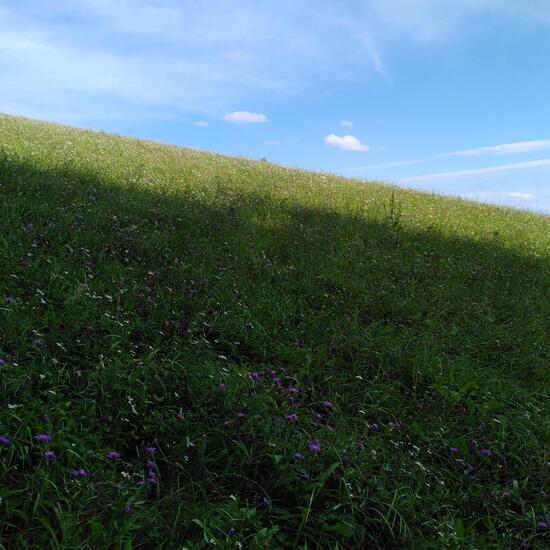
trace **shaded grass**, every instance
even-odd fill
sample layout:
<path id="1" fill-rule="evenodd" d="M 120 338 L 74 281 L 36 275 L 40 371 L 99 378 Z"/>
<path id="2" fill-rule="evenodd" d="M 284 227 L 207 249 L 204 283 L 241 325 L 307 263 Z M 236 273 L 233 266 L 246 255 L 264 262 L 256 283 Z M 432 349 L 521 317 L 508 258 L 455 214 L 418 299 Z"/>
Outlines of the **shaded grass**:
<path id="1" fill-rule="evenodd" d="M 273 166 L 7 117 L 0 118 L 0 206 L 3 222 L 0 234 L 0 342 L 2 402 L 0 430 L 14 440 L 0 448 L 0 538 L 5 547 L 205 547 L 216 543 L 218 547 L 322 548 L 517 548 L 524 541 L 541 548 L 548 544 L 548 531 L 535 523 L 548 517 L 548 322 L 550 272 L 547 217 Z M 57 460 L 46 462 L 42 455 L 47 446 L 32 441 L 35 433 L 53 433 Z M 84 467 L 89 476 L 71 480 L 68 471 Z M 146 447 L 155 446 L 154 466 L 148 469 Z M 110 450 L 121 451 L 123 458 L 113 462 L 105 457 Z M 322 452 L 313 453 L 307 445 L 318 438 Z M 157 471 L 157 483 L 148 483 L 150 469 Z"/>

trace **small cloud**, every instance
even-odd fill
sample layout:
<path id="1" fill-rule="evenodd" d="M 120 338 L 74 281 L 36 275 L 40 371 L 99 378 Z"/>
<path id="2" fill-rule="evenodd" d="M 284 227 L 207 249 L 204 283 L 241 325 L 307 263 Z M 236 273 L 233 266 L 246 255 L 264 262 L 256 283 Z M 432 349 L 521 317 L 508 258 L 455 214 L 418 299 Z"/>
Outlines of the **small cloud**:
<path id="1" fill-rule="evenodd" d="M 533 200 L 537 197 L 534 195 L 529 193 L 519 192 L 486 192 L 472 193 L 469 195 L 473 197 L 486 198 L 515 198 L 525 200 Z"/>
<path id="2" fill-rule="evenodd" d="M 264 123 L 269 121 L 265 114 L 246 111 L 236 111 L 231 113 L 228 113 L 223 117 L 226 122 L 237 124 L 252 123 Z"/>
<path id="3" fill-rule="evenodd" d="M 538 140 L 534 141 L 529 141 L 505 144 L 464 150 L 443 154 L 440 156 L 457 157 L 465 157 L 487 155 L 503 155 L 524 154 L 548 150 L 550 150 L 550 140 Z"/>
<path id="4" fill-rule="evenodd" d="M 209 122 L 203 120 L 199 120 L 194 122 L 194 126 L 195 126 L 199 128 L 204 128 L 209 126 Z"/>
<path id="5" fill-rule="evenodd" d="M 281 145 L 281 141 L 277 140 L 268 140 L 263 143 L 267 146 L 279 146 Z"/>
<path id="6" fill-rule="evenodd" d="M 341 120 L 340 122 L 340 126 L 346 128 L 353 128 L 353 122 L 349 120 Z"/>
<path id="7" fill-rule="evenodd" d="M 459 171 L 438 173 L 402 178 L 400 181 L 404 183 L 409 183 L 419 181 L 424 181 L 461 177 L 480 176 L 485 174 L 505 172 L 515 170 L 532 169 L 546 167 L 550 166 L 550 159 L 542 159 L 540 160 L 502 165 L 484 168 Z"/>
<path id="8" fill-rule="evenodd" d="M 367 152 L 371 150 L 370 146 L 363 144 L 355 137 L 351 135 L 337 136 L 332 134 L 324 138 L 325 143 L 329 145 L 346 151 Z"/>

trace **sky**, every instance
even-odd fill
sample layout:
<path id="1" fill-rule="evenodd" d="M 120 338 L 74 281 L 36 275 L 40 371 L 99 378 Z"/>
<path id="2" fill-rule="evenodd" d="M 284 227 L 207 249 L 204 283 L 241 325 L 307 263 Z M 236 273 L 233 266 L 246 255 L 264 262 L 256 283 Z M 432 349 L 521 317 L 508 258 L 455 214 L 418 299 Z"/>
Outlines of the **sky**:
<path id="1" fill-rule="evenodd" d="M 357 178 L 383 180 L 414 188 L 550 213 L 550 0 L 19 0 L 1 0 L 0 5 L 0 112 L 25 116 L 178 144 Z"/>

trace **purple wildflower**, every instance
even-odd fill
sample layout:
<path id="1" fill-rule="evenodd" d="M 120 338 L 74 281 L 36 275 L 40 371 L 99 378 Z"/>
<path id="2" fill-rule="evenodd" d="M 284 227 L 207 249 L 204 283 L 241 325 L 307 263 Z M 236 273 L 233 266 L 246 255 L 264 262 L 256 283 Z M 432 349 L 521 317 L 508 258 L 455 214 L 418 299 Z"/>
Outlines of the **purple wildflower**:
<path id="1" fill-rule="evenodd" d="M 492 455 L 492 451 L 488 448 L 482 448 L 481 450 L 481 454 L 483 454 L 485 456 L 490 456 Z"/>
<path id="2" fill-rule="evenodd" d="M 507 498 L 511 497 L 511 492 L 507 491 L 506 491 L 502 493 L 502 496 L 505 498 Z"/>
<path id="3" fill-rule="evenodd" d="M 303 458 L 303 454 L 299 452 L 295 452 L 293 456 L 294 460 L 299 461 L 301 461 Z"/>
<path id="4" fill-rule="evenodd" d="M 88 475 L 87 471 L 81 468 L 80 469 L 76 469 L 69 471 L 69 476 L 72 478 L 88 477 L 86 476 Z"/>
<path id="5" fill-rule="evenodd" d="M 342 458 L 343 462 L 349 462 L 350 460 L 350 458 L 348 454 L 343 454 Z"/>
<path id="6" fill-rule="evenodd" d="M 228 530 L 227 535 L 230 536 L 234 536 L 236 533 L 236 529 L 233 527 L 232 527 Z"/>
<path id="7" fill-rule="evenodd" d="M 124 512 L 128 514 L 133 513 L 134 510 L 133 509 L 131 506 L 127 506 L 124 508 Z"/>
<path id="8" fill-rule="evenodd" d="M 153 471 L 150 470 L 148 473 L 148 482 L 151 484 L 157 484 L 157 474 Z"/>
<path id="9" fill-rule="evenodd" d="M 298 417 L 297 414 L 291 413 L 286 416 L 286 420 L 289 422 L 294 422 L 298 421 Z"/>
<path id="10" fill-rule="evenodd" d="M 45 452 L 44 455 L 45 460 L 49 461 L 54 459 L 57 458 L 56 454 L 55 452 L 50 450 Z"/>
<path id="11" fill-rule="evenodd" d="M 302 475 L 302 479 L 307 482 L 308 481 L 310 480 L 310 475 L 306 472 Z"/>
<path id="12" fill-rule="evenodd" d="M 458 453 L 459 451 L 459 449 L 455 447 L 449 447 L 449 451 L 452 453 Z"/>
<path id="13" fill-rule="evenodd" d="M 53 441 L 53 436 L 52 436 L 48 434 L 38 434 L 34 436 L 34 439 L 39 442 L 49 442 Z"/>
<path id="14" fill-rule="evenodd" d="M 380 428 L 379 424 L 377 423 L 372 423 L 370 426 L 371 429 L 374 430 L 379 430 Z"/>
<path id="15" fill-rule="evenodd" d="M 15 301 L 13 297 L 9 296 L 8 296 L 5 298 L 5 302 L 10 305 L 14 303 L 14 301 Z"/>
<path id="16" fill-rule="evenodd" d="M 264 496 L 266 497 L 263 497 L 263 504 L 267 507 L 271 506 L 271 500 L 268 496 Z"/>
<path id="17" fill-rule="evenodd" d="M 6 361 L 4 359 L 0 358 L 0 367 L 6 365 Z"/>
<path id="18" fill-rule="evenodd" d="M 319 453 L 321 450 L 320 441 L 317 439 L 312 441 L 308 444 L 308 448 L 314 453 Z"/>
<path id="19" fill-rule="evenodd" d="M 328 409 L 332 409 L 333 408 L 333 404 L 329 401 L 324 401 L 323 404 L 324 407 Z"/>
<path id="20" fill-rule="evenodd" d="M 9 437 L 4 435 L 0 435 L 0 444 L 6 445 L 10 445 L 12 441 Z"/>
<path id="21" fill-rule="evenodd" d="M 220 382 L 218 386 L 218 387 L 221 391 L 225 391 L 226 390 L 226 386 L 225 383 L 221 382 Z"/>
<path id="22" fill-rule="evenodd" d="M 365 446 L 364 442 L 360 441 L 356 443 L 358 450 L 365 450 Z"/>
<path id="23" fill-rule="evenodd" d="M 122 454 L 120 452 L 116 451 L 112 451 L 107 454 L 107 459 L 112 460 L 120 459 L 122 456 Z"/>
<path id="24" fill-rule="evenodd" d="M 43 420 L 45 423 L 49 423 L 50 420 L 48 415 L 46 414 L 43 415 Z"/>
<path id="25" fill-rule="evenodd" d="M 156 448 L 151 446 L 152 447 L 146 447 L 145 450 L 148 455 L 154 455 L 156 451 Z"/>
<path id="26" fill-rule="evenodd" d="M 536 527 L 540 529 L 547 530 L 548 528 L 548 523 L 545 519 L 541 519 L 536 521 Z"/>
<path id="27" fill-rule="evenodd" d="M 240 411 L 239 410 L 236 414 L 237 417 L 240 418 L 244 418 L 246 416 L 244 412 Z"/>
<path id="28" fill-rule="evenodd" d="M 149 470 L 153 470 L 156 469 L 157 466 L 156 466 L 155 462 L 149 461 L 147 463 L 147 467 Z"/>
<path id="29" fill-rule="evenodd" d="M 295 387 L 291 386 L 289 386 L 288 390 L 291 394 L 295 395 L 299 394 L 299 389 Z"/>
<path id="30" fill-rule="evenodd" d="M 258 382 L 262 380 L 262 375 L 257 372 L 254 372 L 250 373 L 250 378 L 253 380 Z"/>
<path id="31" fill-rule="evenodd" d="M 43 340 L 40 338 L 37 338 L 33 339 L 33 345 L 37 347 L 41 347 L 43 344 Z"/>

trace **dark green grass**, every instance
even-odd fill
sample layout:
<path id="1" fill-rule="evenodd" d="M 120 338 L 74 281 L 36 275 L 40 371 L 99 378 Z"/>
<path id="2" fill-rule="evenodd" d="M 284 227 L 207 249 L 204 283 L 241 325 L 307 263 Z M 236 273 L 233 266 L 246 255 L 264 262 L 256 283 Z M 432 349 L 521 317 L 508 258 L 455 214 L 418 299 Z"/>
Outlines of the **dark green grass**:
<path id="1" fill-rule="evenodd" d="M 301 171 L 9 117 L 0 117 L 0 359 L 0 433 L 13 440 L 0 446 L 0 539 L 2 548 L 307 548 L 512 548 L 548 548 L 550 537 L 543 524 L 549 517 L 549 343 L 550 223 L 547 217 Z M 43 433 L 54 436 L 52 443 L 38 443 L 32 436 Z M 87 477 L 71 478 L 70 470 L 86 469 Z M 57 454 L 49 461 L 42 456 L 48 448 Z M 110 451 L 122 452 L 121 459 L 107 459 Z M 157 483 L 149 483 L 149 468 L 156 472 Z M 318 439 L 319 454 L 307 446 Z"/>

